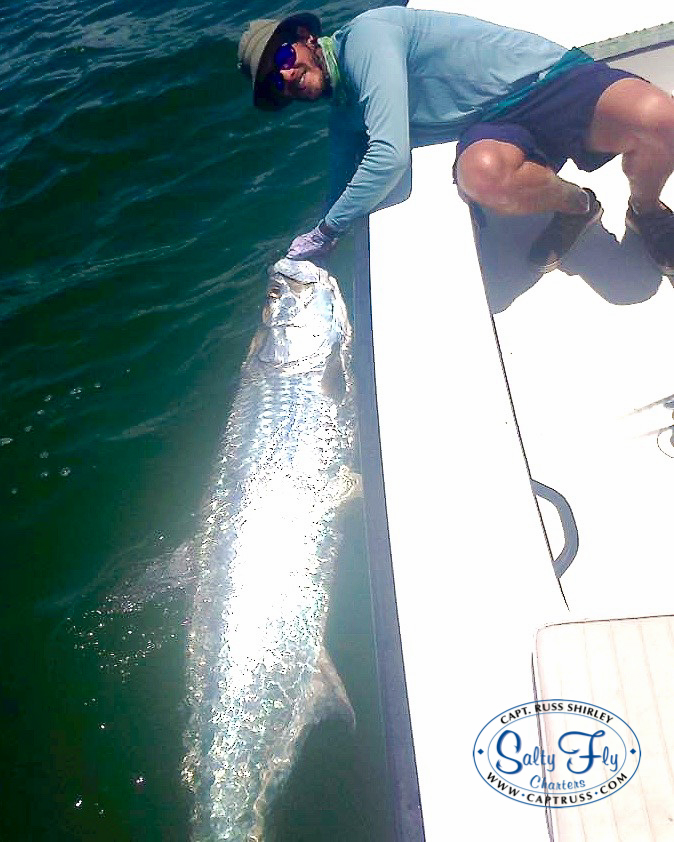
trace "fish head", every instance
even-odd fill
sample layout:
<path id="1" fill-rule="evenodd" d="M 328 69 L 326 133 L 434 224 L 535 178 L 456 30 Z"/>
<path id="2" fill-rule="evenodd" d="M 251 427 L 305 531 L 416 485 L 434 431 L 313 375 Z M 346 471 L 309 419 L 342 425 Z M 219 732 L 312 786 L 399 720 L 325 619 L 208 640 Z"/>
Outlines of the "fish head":
<path id="1" fill-rule="evenodd" d="M 291 372 L 310 371 L 318 368 L 327 360 L 336 344 L 340 344 L 351 334 L 345 306 L 336 281 L 323 269 L 308 261 L 296 261 L 284 257 L 268 270 L 269 280 L 266 300 L 262 316 L 262 326 L 253 347 L 259 361 Z"/>

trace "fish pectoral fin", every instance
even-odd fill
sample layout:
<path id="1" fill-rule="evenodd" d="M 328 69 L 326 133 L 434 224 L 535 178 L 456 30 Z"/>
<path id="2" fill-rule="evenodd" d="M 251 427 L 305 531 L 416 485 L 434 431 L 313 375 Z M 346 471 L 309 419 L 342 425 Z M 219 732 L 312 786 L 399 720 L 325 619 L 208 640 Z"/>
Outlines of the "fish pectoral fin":
<path id="1" fill-rule="evenodd" d="M 312 704 L 312 717 L 315 722 L 325 719 L 338 719 L 344 721 L 351 729 L 355 728 L 356 720 L 354 711 L 343 683 L 326 649 L 322 647 L 317 663 L 317 670 L 312 680 L 310 690 L 310 696 Z"/>
<path id="2" fill-rule="evenodd" d="M 133 572 L 105 596 L 106 610 L 118 613 L 131 613 L 162 597 L 193 588 L 197 580 L 198 572 L 193 541 L 187 541 L 172 551 L 143 560 L 138 570 Z"/>
<path id="3" fill-rule="evenodd" d="M 363 498 L 363 486 L 361 474 L 346 465 L 342 465 L 332 482 L 329 499 L 334 500 L 336 506 L 346 505 L 353 500 Z"/>
<path id="4" fill-rule="evenodd" d="M 310 683 L 307 695 L 307 703 L 297 710 L 293 721 L 286 731 L 282 748 L 270 761 L 261 778 L 261 788 L 253 806 L 254 825 L 250 830 L 245 842 L 261 842 L 264 838 L 265 820 L 269 805 L 287 778 L 289 772 L 310 730 L 321 721 L 327 719 L 338 719 L 344 721 L 350 729 L 355 729 L 355 714 L 345 688 L 329 655 L 323 645 L 319 654 L 314 675 Z"/>
<path id="5" fill-rule="evenodd" d="M 359 472 L 355 471 L 350 468 L 345 468 L 348 473 L 347 478 L 348 486 L 349 490 L 348 499 L 362 499 L 364 495 L 363 490 L 363 483 L 362 476 Z"/>
<path id="6" fill-rule="evenodd" d="M 326 361 L 321 384 L 324 393 L 333 400 L 335 404 L 340 404 L 344 398 L 347 390 L 347 385 L 345 373 L 338 343 L 334 343 L 331 352 Z"/>

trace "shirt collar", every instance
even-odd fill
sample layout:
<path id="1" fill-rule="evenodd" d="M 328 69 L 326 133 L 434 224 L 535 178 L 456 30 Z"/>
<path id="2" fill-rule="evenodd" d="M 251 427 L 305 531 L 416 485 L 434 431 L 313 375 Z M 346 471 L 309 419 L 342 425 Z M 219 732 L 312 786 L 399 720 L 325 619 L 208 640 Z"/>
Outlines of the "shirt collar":
<path id="1" fill-rule="evenodd" d="M 322 50 L 331 85 L 333 103 L 337 105 L 344 105 L 347 101 L 347 94 L 346 87 L 342 80 L 337 60 L 334 37 L 332 36 L 324 36 L 317 39 Z"/>

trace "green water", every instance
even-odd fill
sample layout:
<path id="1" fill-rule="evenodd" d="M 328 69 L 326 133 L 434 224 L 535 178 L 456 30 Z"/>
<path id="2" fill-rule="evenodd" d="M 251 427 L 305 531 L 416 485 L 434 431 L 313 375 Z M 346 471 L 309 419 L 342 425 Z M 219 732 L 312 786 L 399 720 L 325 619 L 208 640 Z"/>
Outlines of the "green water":
<path id="1" fill-rule="evenodd" d="M 249 83 L 235 70 L 237 40 L 248 19 L 294 12 L 257 1 L 243 12 L 232 2 L 161 0 L 13 0 L 0 9 L 0 168 L 0 476 L 2 571 L 0 709 L 2 757 L 0 839 L 23 840 L 187 840 L 190 796 L 179 780 L 185 722 L 185 594 L 146 572 L 190 538 L 237 382 L 237 373 L 261 312 L 265 267 L 281 256 L 292 237 L 312 226 L 321 215 L 326 181 L 326 107 L 292 108 L 273 119 L 251 108 Z M 390 825 L 375 677 L 362 512 L 354 505 L 329 628 L 331 649 L 356 709 L 358 725 L 353 735 L 332 724 L 313 734 L 273 816 L 274 839 L 387 841 Z M 316 7 L 328 32 L 366 7 L 356 2 Z M 347 237 L 330 262 L 348 298 L 352 274 L 351 245 Z"/>

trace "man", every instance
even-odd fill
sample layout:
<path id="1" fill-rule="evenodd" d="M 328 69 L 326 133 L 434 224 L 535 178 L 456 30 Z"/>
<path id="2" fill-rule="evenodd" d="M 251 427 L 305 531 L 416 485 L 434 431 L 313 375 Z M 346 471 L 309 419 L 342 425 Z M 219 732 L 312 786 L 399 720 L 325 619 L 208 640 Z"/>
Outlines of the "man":
<path id="1" fill-rule="evenodd" d="M 559 178 L 556 174 L 568 157 L 590 172 L 620 153 L 631 191 L 626 220 L 628 226 L 640 234 L 649 253 L 664 274 L 674 275 L 674 213 L 658 199 L 674 165 L 674 99 L 643 79 L 593 60 L 579 49 L 568 50 L 541 37 L 461 15 L 390 6 L 365 12 L 330 37 L 321 37 L 320 20 L 307 12 L 278 21 L 253 21 L 239 43 L 239 67 L 252 77 L 254 105 L 267 110 L 279 110 L 294 100 L 313 102 L 328 97 L 333 104 L 331 124 L 333 203 L 324 219 L 311 231 L 294 239 L 287 256 L 305 260 L 326 253 L 355 219 L 369 213 L 385 199 L 410 168 L 410 147 L 458 139 L 454 176 L 463 199 L 509 215 L 554 212 L 552 221 L 532 246 L 530 257 L 543 272 L 555 268 L 580 235 L 602 216 L 602 207 L 593 192 Z"/>

